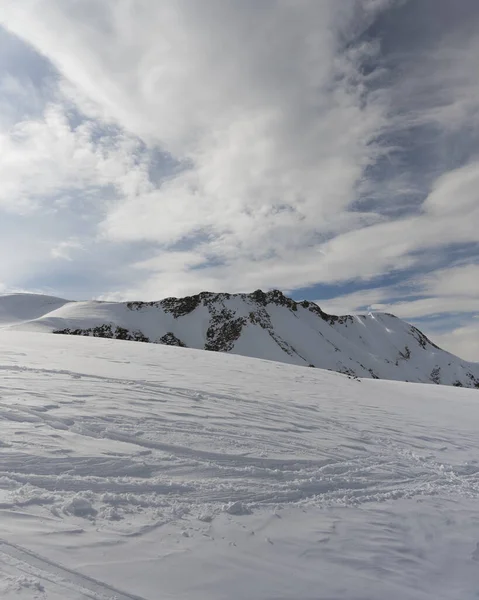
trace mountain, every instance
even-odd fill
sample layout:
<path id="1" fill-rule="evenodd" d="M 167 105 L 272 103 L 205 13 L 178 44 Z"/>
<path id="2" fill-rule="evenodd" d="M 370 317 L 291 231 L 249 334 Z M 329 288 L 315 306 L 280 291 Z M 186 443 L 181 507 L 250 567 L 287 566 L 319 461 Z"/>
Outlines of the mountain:
<path id="1" fill-rule="evenodd" d="M 226 354 L 148 344 L 2 330 L 0 334 L 0 597 L 4 600 L 245 600 L 477 600 L 479 587 L 479 437 L 479 405 L 475 390 L 387 381 L 355 380 L 332 372 Z"/>
<path id="2" fill-rule="evenodd" d="M 259 290 L 251 294 L 204 293 L 183 298 L 169 298 L 156 302 L 72 302 L 59 298 L 38 295 L 16 294 L 0 297 L 0 327 L 11 329 L 132 340 L 223 352 L 336 371 L 353 377 L 372 378 L 451 385 L 462 387 L 479 387 L 479 364 L 465 361 L 439 348 L 415 327 L 389 314 L 381 313 L 353 316 L 329 316 L 311 301 L 296 302 L 279 291 L 264 292 Z"/>

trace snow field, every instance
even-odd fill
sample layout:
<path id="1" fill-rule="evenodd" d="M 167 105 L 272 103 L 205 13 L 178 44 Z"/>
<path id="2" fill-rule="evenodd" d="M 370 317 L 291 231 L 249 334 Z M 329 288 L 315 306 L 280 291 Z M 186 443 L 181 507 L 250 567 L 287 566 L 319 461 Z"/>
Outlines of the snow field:
<path id="1" fill-rule="evenodd" d="M 121 598 L 151 600 L 160 598 L 357 599 L 477 599 L 479 591 L 479 407 L 476 390 L 369 380 L 357 381 L 335 373 L 221 354 L 129 342 L 3 331 L 0 337 L 0 590 L 4 598 Z"/>

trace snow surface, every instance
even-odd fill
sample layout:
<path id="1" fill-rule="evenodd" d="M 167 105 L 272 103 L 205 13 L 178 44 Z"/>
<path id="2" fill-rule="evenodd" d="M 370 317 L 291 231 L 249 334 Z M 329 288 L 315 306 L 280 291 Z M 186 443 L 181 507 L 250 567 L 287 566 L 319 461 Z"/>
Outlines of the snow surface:
<path id="1" fill-rule="evenodd" d="M 1 331 L 0 338 L 0 597 L 7 599 L 77 600 L 246 599 L 271 600 L 467 600 L 479 597 L 479 399 L 475 390 L 371 380 L 354 380 L 340 374 L 230 355 L 113 340 Z"/>
<path id="2" fill-rule="evenodd" d="M 167 300 L 154 303 L 74 302 L 39 295 L 17 294 L 0 296 L 0 328 L 13 330 L 43 332 L 80 330 L 86 333 L 92 328 L 105 325 L 122 328 L 131 334 L 139 333 L 150 341 L 159 343 L 165 334 L 171 334 L 188 348 L 213 349 L 253 357 L 306 366 L 313 366 L 361 377 L 479 387 L 479 364 L 467 362 L 437 347 L 411 325 L 391 315 L 382 313 L 336 318 L 324 314 L 314 304 L 305 305 L 288 299 L 278 292 L 270 292 L 259 299 L 255 294 L 204 294 L 197 296 L 198 304 L 193 301 L 191 311 L 176 315 L 168 309 Z M 174 305 L 181 307 L 186 299 L 171 299 Z"/>

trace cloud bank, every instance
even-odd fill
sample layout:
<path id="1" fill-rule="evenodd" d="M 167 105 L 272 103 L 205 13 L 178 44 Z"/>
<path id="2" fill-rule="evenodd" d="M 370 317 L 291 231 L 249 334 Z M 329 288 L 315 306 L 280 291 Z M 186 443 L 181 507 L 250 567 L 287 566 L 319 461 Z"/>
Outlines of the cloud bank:
<path id="1" fill-rule="evenodd" d="M 479 311 L 477 288 L 479 201 L 479 75 L 474 62 L 479 50 L 479 8 L 473 0 L 408 2 L 401 0 L 264 0 L 149 1 L 145 0 L 4 0 L 0 16 L 2 57 L 0 64 L 0 205 L 4 251 L 18 248 L 11 264 L 0 267 L 0 281 L 4 288 L 39 288 L 65 295 L 152 298 L 211 290 L 236 292 L 275 286 L 346 311 L 382 306 L 412 320 L 428 319 L 433 333 L 461 340 L 455 350 L 479 361 L 479 353 L 464 338 Z"/>

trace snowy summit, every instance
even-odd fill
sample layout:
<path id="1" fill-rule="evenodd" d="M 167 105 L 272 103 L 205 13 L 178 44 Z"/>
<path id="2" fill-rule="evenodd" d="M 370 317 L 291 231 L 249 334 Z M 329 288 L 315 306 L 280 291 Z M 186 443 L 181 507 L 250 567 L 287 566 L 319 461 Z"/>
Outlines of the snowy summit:
<path id="1" fill-rule="evenodd" d="M 148 342 L 224 352 L 306 366 L 322 368 L 357 377 L 452 385 L 459 387 L 479 387 L 479 364 L 467 362 L 439 348 L 415 327 L 389 314 L 384 313 L 338 316 L 326 314 L 314 302 L 296 302 L 277 290 L 266 292 L 259 290 L 250 294 L 203 293 L 182 298 L 169 298 L 155 302 L 73 302 L 43 295 L 15 294 L 0 297 L 0 327 L 25 331 L 38 331 Z"/>

